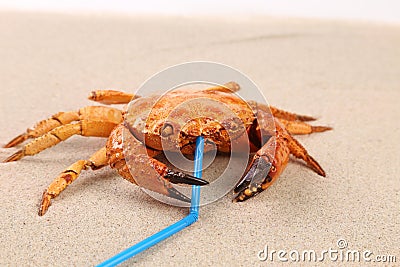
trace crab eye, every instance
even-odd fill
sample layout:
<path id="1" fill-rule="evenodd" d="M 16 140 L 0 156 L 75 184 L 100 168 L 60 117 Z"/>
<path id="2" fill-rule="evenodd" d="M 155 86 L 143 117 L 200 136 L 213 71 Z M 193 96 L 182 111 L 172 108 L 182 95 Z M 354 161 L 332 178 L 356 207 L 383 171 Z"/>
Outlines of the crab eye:
<path id="1" fill-rule="evenodd" d="M 173 134 L 174 130 L 173 131 L 173 126 L 171 124 L 167 123 L 165 123 L 162 128 L 161 131 L 161 136 L 163 137 L 167 137 Z"/>

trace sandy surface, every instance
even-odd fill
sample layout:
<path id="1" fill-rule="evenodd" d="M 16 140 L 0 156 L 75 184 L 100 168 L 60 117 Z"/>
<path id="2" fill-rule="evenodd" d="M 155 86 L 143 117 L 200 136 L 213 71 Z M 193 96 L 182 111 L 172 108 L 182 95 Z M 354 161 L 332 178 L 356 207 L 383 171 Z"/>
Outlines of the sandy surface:
<path id="1" fill-rule="evenodd" d="M 148 77 L 168 66 L 186 61 L 209 60 L 228 64 L 244 72 L 262 88 L 271 104 L 294 111 L 318 116 L 318 123 L 333 126 L 335 131 L 298 138 L 327 171 L 327 179 L 321 178 L 297 162 L 290 163 L 279 180 L 267 191 L 244 203 L 232 204 L 230 194 L 218 201 L 202 208 L 199 222 L 166 241 L 128 261 L 125 265 L 149 266 L 224 265 L 243 266 L 268 264 L 257 259 L 257 253 L 266 245 L 275 250 L 314 250 L 319 253 L 323 250 L 337 249 L 337 240 L 346 239 L 349 249 L 396 255 L 399 263 L 399 172 L 400 130 L 398 121 L 400 92 L 400 30 L 399 26 L 261 18 L 191 19 L 182 17 L 162 18 L 1 13 L 0 18 L 0 141 L 2 145 L 37 121 L 61 110 L 74 110 L 91 103 L 85 98 L 90 90 L 100 88 L 135 89 Z M 19 162 L 0 164 L 0 199 L 1 205 L 0 228 L 0 265 L 80 266 L 95 265 L 185 216 L 188 210 L 168 206 L 154 200 L 107 168 L 96 172 L 86 172 L 57 199 L 44 217 L 36 216 L 42 191 L 62 169 L 76 160 L 86 158 L 104 143 L 104 139 L 73 137 L 68 141 L 33 157 L 27 157 Z M 1 148 L 0 159 L 4 158 L 17 150 Z M 324 263 L 332 265 L 327 258 Z"/>

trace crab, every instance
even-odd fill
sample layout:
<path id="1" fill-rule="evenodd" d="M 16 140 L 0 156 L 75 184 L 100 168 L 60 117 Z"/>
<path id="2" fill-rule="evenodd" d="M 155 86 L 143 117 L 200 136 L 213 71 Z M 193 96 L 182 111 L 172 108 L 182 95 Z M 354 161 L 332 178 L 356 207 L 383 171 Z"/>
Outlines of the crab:
<path id="1" fill-rule="evenodd" d="M 206 186 L 208 182 L 172 168 L 154 157 L 167 150 L 180 152 L 189 155 L 194 153 L 195 141 L 198 136 L 203 136 L 206 140 L 205 151 L 216 149 L 224 154 L 230 152 L 232 144 L 247 148 L 251 154 L 247 169 L 241 177 L 237 177 L 238 181 L 234 189 L 234 201 L 244 201 L 263 191 L 273 184 L 285 168 L 289 160 L 290 154 L 303 161 L 319 175 L 325 176 L 325 172 L 319 164 L 293 136 L 297 134 L 308 134 L 332 130 L 326 126 L 312 126 L 308 122 L 316 119 L 312 117 L 293 113 L 252 101 L 245 101 L 235 94 L 241 87 L 235 82 L 230 82 L 224 85 L 196 90 L 177 90 L 169 91 L 161 97 L 156 95 L 142 97 L 123 92 L 111 90 L 99 90 L 91 92 L 89 99 L 104 104 L 131 104 L 123 110 L 107 106 L 87 106 L 76 111 L 60 112 L 40 122 L 12 140 L 3 147 L 9 148 L 16 146 L 29 139 L 33 139 L 14 154 L 8 157 L 4 162 L 17 161 L 26 156 L 32 156 L 65 140 L 74 135 L 109 138 L 104 146 L 87 159 L 77 161 L 60 173 L 44 191 L 39 207 L 39 216 L 44 215 L 55 198 L 78 178 L 82 170 L 90 169 L 97 170 L 108 165 L 119 173 L 124 178 L 132 183 L 149 189 L 157 193 L 183 201 L 190 202 L 189 198 L 177 190 L 172 184 L 184 184 Z M 220 120 L 214 119 L 213 115 L 220 112 L 218 106 L 204 107 L 207 112 L 200 117 L 192 118 L 181 114 L 189 114 L 199 108 L 191 104 L 177 116 L 171 112 L 181 104 L 199 98 L 220 102 L 229 107 L 236 118 L 227 117 Z M 127 162 L 135 165 L 136 172 L 130 171 Z M 127 143 L 130 153 L 124 152 L 123 141 Z M 184 122 L 180 126 L 177 122 L 178 119 Z"/>

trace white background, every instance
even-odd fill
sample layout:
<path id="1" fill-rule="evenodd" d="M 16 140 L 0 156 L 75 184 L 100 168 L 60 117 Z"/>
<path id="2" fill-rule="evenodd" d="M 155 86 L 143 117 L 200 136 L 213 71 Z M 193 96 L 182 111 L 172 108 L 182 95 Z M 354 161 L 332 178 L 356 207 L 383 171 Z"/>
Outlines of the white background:
<path id="1" fill-rule="evenodd" d="M 352 19 L 383 22 L 400 23 L 400 0 L 307 0 L 249 0 L 245 1 L 213 0 L 205 0 L 201 1 L 189 0 L 185 1 L 175 0 L 143 0 L 139 1 L 117 0 L 40 0 L 36 1 L 32 0 L 0 0 L 0 10 L 28 10 L 70 12 L 105 12 L 139 14 L 188 15 L 198 15 L 237 14 L 246 16 L 263 14 L 277 16 L 314 17 L 336 19 Z"/>

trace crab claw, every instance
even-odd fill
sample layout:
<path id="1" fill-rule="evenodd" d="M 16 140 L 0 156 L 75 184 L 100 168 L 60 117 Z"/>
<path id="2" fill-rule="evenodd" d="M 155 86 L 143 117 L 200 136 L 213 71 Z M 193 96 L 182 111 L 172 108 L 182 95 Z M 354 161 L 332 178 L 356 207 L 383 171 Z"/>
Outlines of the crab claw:
<path id="1" fill-rule="evenodd" d="M 191 185 L 195 185 L 202 186 L 210 184 L 207 181 L 184 173 L 171 170 L 167 170 L 166 174 L 163 177 L 172 183 L 176 184 L 179 183 Z"/>
<path id="2" fill-rule="evenodd" d="M 267 186 L 272 180 L 271 176 L 268 175 L 271 168 L 272 164 L 264 159 L 264 157 L 256 156 L 253 160 L 246 174 L 242 178 L 236 186 L 233 193 L 237 193 L 234 199 L 235 202 L 239 202 L 244 201 L 252 197 L 265 190 Z"/>

